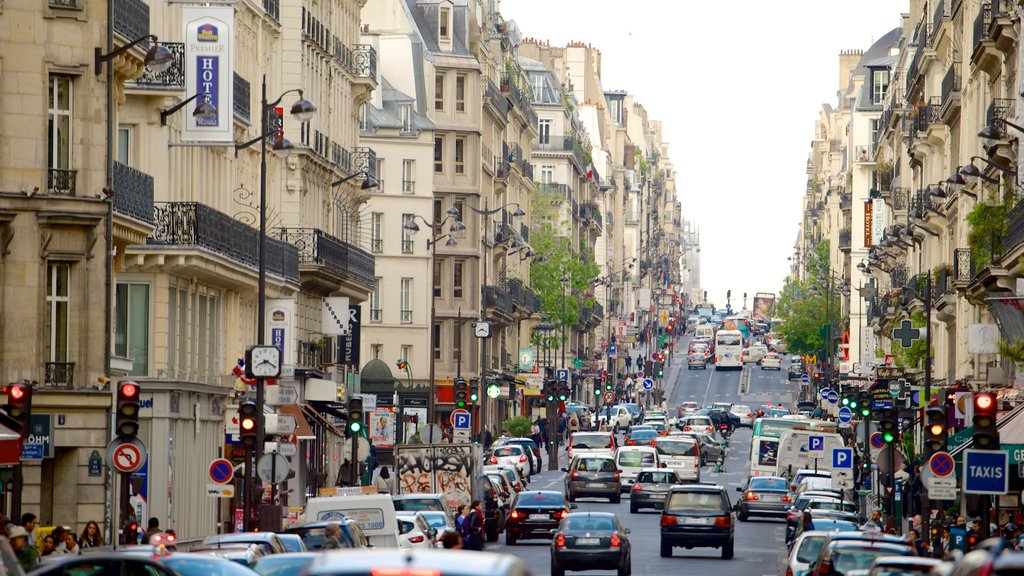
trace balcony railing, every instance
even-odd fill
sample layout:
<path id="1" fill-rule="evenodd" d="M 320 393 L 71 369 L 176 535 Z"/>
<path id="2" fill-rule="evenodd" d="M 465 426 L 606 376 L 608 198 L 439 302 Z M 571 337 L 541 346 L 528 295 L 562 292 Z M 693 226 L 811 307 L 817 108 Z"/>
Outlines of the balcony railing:
<path id="1" fill-rule="evenodd" d="M 47 190 L 49 194 L 72 196 L 76 195 L 77 170 L 70 170 L 49 168 L 47 171 Z"/>
<path id="2" fill-rule="evenodd" d="M 401 252 L 404 254 L 412 254 L 414 250 L 414 241 L 410 239 L 405 239 L 401 241 Z"/>
<path id="3" fill-rule="evenodd" d="M 488 79 L 487 83 L 486 94 L 487 99 L 503 117 L 507 117 L 510 105 L 508 99 L 493 82 L 492 80 Z"/>
<path id="4" fill-rule="evenodd" d="M 374 47 L 366 44 L 355 44 L 351 50 L 352 57 L 350 70 L 354 76 L 376 79 L 377 65 L 377 55 Z"/>
<path id="5" fill-rule="evenodd" d="M 1024 243 L 1024 200 L 1018 199 L 1016 203 L 1010 210 L 1008 214 L 1008 231 L 1004 239 L 1003 245 L 1007 253 L 1008 253 L 1021 243 Z"/>
<path id="6" fill-rule="evenodd" d="M 129 42 L 150 34 L 150 21 L 149 6 L 142 0 L 114 0 L 114 16 L 113 31 Z M 149 38 L 140 42 L 137 46 L 144 52 L 149 49 Z"/>
<path id="7" fill-rule="evenodd" d="M 520 224 L 520 235 L 525 243 L 529 243 L 530 239 L 530 231 L 529 227 L 525 224 Z"/>
<path id="8" fill-rule="evenodd" d="M 376 253 L 382 253 L 383 242 L 381 238 L 372 238 L 371 241 L 371 252 Z"/>
<path id="9" fill-rule="evenodd" d="M 73 388 L 75 362 L 44 362 L 44 386 L 54 388 L 69 389 Z"/>
<path id="10" fill-rule="evenodd" d="M 156 204 L 154 211 L 155 219 L 155 228 L 147 243 L 151 245 L 165 245 L 194 247 L 207 250 L 254 270 L 258 266 L 259 231 L 248 225 L 208 206 L 194 202 L 163 202 Z M 285 279 L 298 281 L 298 254 L 296 246 L 268 237 L 265 262 L 269 272 Z"/>
<path id="11" fill-rule="evenodd" d="M 539 191 L 542 192 L 557 195 L 563 200 L 567 200 L 571 198 L 573 193 L 572 189 L 567 184 L 545 183 L 541 183 L 539 186 Z"/>
<path id="12" fill-rule="evenodd" d="M 185 74 L 184 43 L 178 42 L 161 42 L 160 44 L 168 49 L 174 58 L 169 68 L 160 72 L 156 72 L 149 66 L 144 67 L 142 75 L 128 84 L 135 87 L 146 89 L 157 89 L 180 90 L 185 89 Z"/>
<path id="13" fill-rule="evenodd" d="M 493 308 L 498 311 L 510 316 L 514 311 L 513 302 L 508 292 L 504 289 L 498 286 L 485 286 L 483 290 L 483 298 L 485 306 Z"/>
<path id="14" fill-rule="evenodd" d="M 951 278 L 950 271 L 946 268 L 942 268 L 933 275 L 932 298 L 933 302 L 941 299 L 944 295 L 950 291 Z"/>
<path id="15" fill-rule="evenodd" d="M 635 225 L 639 224 L 639 212 L 629 211 L 624 214 L 624 223 L 627 225 Z"/>
<path id="16" fill-rule="evenodd" d="M 531 313 L 538 311 L 537 301 L 536 296 L 532 289 L 524 285 L 521 279 L 517 278 L 512 278 L 507 282 L 508 292 L 511 299 L 516 308 Z"/>
<path id="17" fill-rule="evenodd" d="M 297 355 L 297 365 L 308 367 L 319 367 L 323 365 L 324 350 L 320 345 L 314 342 L 299 341 L 298 346 L 296 351 Z"/>
<path id="18" fill-rule="evenodd" d="M 48 0 L 49 7 L 53 8 L 70 9 L 74 9 L 78 7 L 77 0 Z"/>
<path id="19" fill-rule="evenodd" d="M 954 96 L 959 94 L 961 87 L 961 80 L 959 70 L 960 62 L 953 62 L 943 78 L 941 90 L 941 105 L 944 106 L 948 104 Z"/>
<path id="20" fill-rule="evenodd" d="M 906 266 L 900 265 L 895 265 L 890 272 L 890 284 L 894 287 L 901 287 L 906 285 L 908 276 L 908 272 Z"/>
<path id="21" fill-rule="evenodd" d="M 971 248 L 957 248 L 954 252 L 954 275 L 953 279 L 954 283 L 968 283 L 975 277 L 975 271 Z"/>
<path id="22" fill-rule="evenodd" d="M 941 25 L 941 21 L 950 19 L 950 0 L 933 0 L 935 7 L 931 24 L 932 28 L 930 43 L 933 43 L 937 30 Z"/>
<path id="23" fill-rule="evenodd" d="M 344 173 L 349 174 L 353 173 L 353 153 L 339 144 L 333 143 L 331 146 L 331 156 L 330 161 Z M 374 173 L 376 170 L 376 163 L 374 160 Z"/>
<path id="24" fill-rule="evenodd" d="M 114 161 L 113 184 L 114 189 L 113 208 L 115 212 L 152 224 L 154 220 L 154 178 L 150 175 L 118 162 Z"/>
<path id="25" fill-rule="evenodd" d="M 263 5 L 265 13 L 276 22 L 280 23 L 280 0 L 263 0 Z"/>
<path id="26" fill-rule="evenodd" d="M 1008 120 L 1013 121 L 1015 114 L 1015 99 L 1005 98 L 994 98 L 987 109 L 986 116 L 986 125 L 997 129 L 1002 137 L 1006 138 L 1006 125 L 1002 122 L 997 122 L 997 120 Z"/>
<path id="27" fill-rule="evenodd" d="M 840 230 L 838 234 L 838 249 L 849 249 L 851 245 L 851 230 Z"/>
<path id="28" fill-rule="evenodd" d="M 978 47 L 981 42 L 991 40 L 989 30 L 992 19 L 991 5 L 985 2 L 982 6 L 974 20 L 972 41 L 973 41 L 974 50 L 977 51 Z"/>
<path id="29" fill-rule="evenodd" d="M 251 122 L 250 109 L 251 101 L 249 81 L 242 77 L 235 71 L 233 78 L 233 112 L 235 116 L 247 123 Z"/>
<path id="30" fill-rule="evenodd" d="M 903 187 L 892 189 L 892 202 L 893 210 L 900 211 L 905 211 L 909 208 L 910 189 Z"/>
<path id="31" fill-rule="evenodd" d="M 316 228 L 283 228 L 278 230 L 278 235 L 282 242 L 297 247 L 297 261 L 303 265 L 322 266 L 357 282 L 368 289 L 372 289 L 375 279 L 375 260 L 373 255 Z"/>
<path id="32" fill-rule="evenodd" d="M 403 194 L 415 194 L 415 180 L 402 180 L 402 190 Z"/>
<path id="33" fill-rule="evenodd" d="M 353 164 L 354 171 L 363 171 L 367 173 L 370 178 L 377 179 L 376 166 L 377 168 L 376 153 L 371 147 L 356 147 L 354 150 L 352 165 Z"/>
<path id="34" fill-rule="evenodd" d="M 382 322 L 382 309 L 378 308 L 370 308 L 370 322 L 374 323 L 378 323 Z"/>
<path id="35" fill-rule="evenodd" d="M 412 310 L 400 310 L 400 322 L 403 324 L 412 324 L 412 318 L 413 314 Z"/>

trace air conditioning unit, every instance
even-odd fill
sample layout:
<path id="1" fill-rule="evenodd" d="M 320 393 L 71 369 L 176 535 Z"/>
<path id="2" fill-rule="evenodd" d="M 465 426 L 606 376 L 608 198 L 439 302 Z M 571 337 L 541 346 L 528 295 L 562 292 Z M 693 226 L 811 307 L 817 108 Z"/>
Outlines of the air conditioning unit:
<path id="1" fill-rule="evenodd" d="M 337 344 L 334 337 L 323 337 L 323 344 L 321 350 L 321 366 L 327 366 L 336 364 L 337 348 Z"/>

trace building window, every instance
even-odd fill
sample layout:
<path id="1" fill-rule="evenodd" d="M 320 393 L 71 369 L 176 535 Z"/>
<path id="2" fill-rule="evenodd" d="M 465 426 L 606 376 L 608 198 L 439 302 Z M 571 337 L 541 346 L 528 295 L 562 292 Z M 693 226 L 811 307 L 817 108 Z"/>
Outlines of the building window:
<path id="1" fill-rule="evenodd" d="M 616 123 L 617 126 L 622 126 L 622 101 L 618 99 L 613 98 L 609 100 L 610 107 L 610 114 L 612 121 Z"/>
<path id="2" fill-rule="evenodd" d="M 411 159 L 403 159 L 402 174 L 402 192 L 405 194 L 415 194 L 415 160 Z"/>
<path id="3" fill-rule="evenodd" d="M 439 198 L 434 200 L 433 221 L 434 233 L 440 236 L 441 232 L 442 212 L 442 202 Z"/>
<path id="4" fill-rule="evenodd" d="M 413 351 L 413 345 L 401 345 L 400 350 L 400 358 L 406 362 L 406 363 L 410 363 L 412 361 Z"/>
<path id="5" fill-rule="evenodd" d="M 130 146 L 132 142 L 132 137 L 133 127 L 129 125 L 119 125 L 118 129 L 117 152 L 117 161 L 127 166 L 131 166 L 130 155 Z"/>
<path id="6" fill-rule="evenodd" d="M 441 277 L 442 279 L 443 261 L 436 259 L 434 261 L 432 282 L 433 284 L 433 297 L 437 298 L 441 297 L 442 288 Z"/>
<path id="7" fill-rule="evenodd" d="M 384 186 L 385 182 L 384 175 L 384 158 L 375 158 L 375 171 L 377 183 L 376 189 L 371 189 L 370 192 L 382 193 L 385 191 Z"/>
<path id="8" fill-rule="evenodd" d="M 453 206 L 457 212 L 458 215 L 457 219 L 464 222 L 466 215 L 464 206 L 464 202 L 461 200 L 457 200 L 453 202 Z M 461 231 L 455 231 L 451 232 L 452 236 L 459 238 L 465 237 L 465 229 Z"/>
<path id="9" fill-rule="evenodd" d="M 458 174 L 465 174 L 465 157 L 466 137 L 457 137 L 455 141 L 455 172 Z"/>
<path id="10" fill-rule="evenodd" d="M 371 355 L 373 359 L 380 360 L 382 353 L 382 344 L 376 343 L 371 344 Z"/>
<path id="11" fill-rule="evenodd" d="M 72 161 L 71 155 L 72 129 L 72 104 L 73 100 L 72 85 L 72 77 L 54 75 L 49 78 L 48 162 L 47 167 L 54 170 L 70 170 Z"/>
<path id="12" fill-rule="evenodd" d="M 373 289 L 370 295 L 370 319 L 371 323 L 380 323 L 382 320 L 381 297 L 381 287 L 382 277 L 375 277 L 374 282 Z"/>
<path id="13" fill-rule="evenodd" d="M 889 84 L 889 70 L 875 70 L 872 75 L 872 100 L 874 104 L 881 104 L 884 100 L 886 96 Z"/>
<path id="14" fill-rule="evenodd" d="M 871 135 L 871 141 L 873 146 L 876 141 L 877 143 L 877 138 L 879 130 L 880 124 L 880 119 L 873 119 L 870 121 Z"/>
<path id="15" fill-rule="evenodd" d="M 453 262 L 453 296 L 459 299 L 463 298 L 464 290 L 464 266 L 465 262 L 462 260 L 457 260 Z"/>
<path id="16" fill-rule="evenodd" d="M 180 286 L 175 282 L 169 286 L 168 343 L 168 366 L 172 375 L 182 379 L 198 381 L 219 381 L 223 337 L 220 318 L 220 293 L 205 287 L 192 288 L 188 281 L 180 281 Z"/>
<path id="17" fill-rule="evenodd" d="M 436 361 L 441 359 L 441 345 L 442 325 L 439 323 L 435 323 L 433 329 L 433 338 L 432 336 L 433 344 L 433 357 Z"/>
<path id="18" fill-rule="evenodd" d="M 546 145 L 550 144 L 551 119 L 540 119 L 538 122 L 538 143 L 542 145 Z"/>
<path id="19" fill-rule="evenodd" d="M 443 111 L 444 107 L 444 74 L 435 74 L 435 94 L 434 109 L 438 111 Z"/>
<path id="20" fill-rule="evenodd" d="M 50 262 L 47 267 L 47 294 L 46 299 L 48 314 L 48 330 L 49 336 L 48 349 L 48 361 L 53 362 L 67 362 L 69 357 L 69 331 L 70 327 L 69 310 L 70 299 L 69 297 L 70 263 L 64 263 Z"/>
<path id="21" fill-rule="evenodd" d="M 368 104 L 364 103 L 360 108 L 359 113 L 359 129 L 362 133 L 368 131 L 367 108 Z"/>
<path id="22" fill-rule="evenodd" d="M 457 112 L 464 112 L 466 103 L 465 101 L 466 97 L 466 80 L 467 78 L 465 74 L 460 74 L 456 76 L 455 95 L 455 107 Z"/>
<path id="23" fill-rule="evenodd" d="M 444 168 L 443 159 L 443 153 L 444 141 L 443 137 L 435 137 L 434 144 L 434 173 L 442 173 Z"/>
<path id="24" fill-rule="evenodd" d="M 541 74 L 531 74 L 530 77 L 532 98 L 533 102 L 543 102 L 544 80 L 544 76 Z"/>
<path id="25" fill-rule="evenodd" d="M 413 132 L 412 113 L 412 108 L 411 104 L 400 104 L 398 107 L 399 117 L 402 124 L 401 132 L 407 134 Z"/>
<path id="26" fill-rule="evenodd" d="M 554 165 L 542 165 L 540 171 L 540 182 L 546 184 L 551 184 L 554 180 Z"/>
<path id="27" fill-rule="evenodd" d="M 450 26 L 451 10 L 447 7 L 441 7 L 439 10 L 439 18 L 438 22 L 439 26 L 439 38 L 444 39 L 450 39 Z"/>
<path id="28" fill-rule="evenodd" d="M 116 286 L 114 318 L 114 355 L 123 358 L 129 358 L 132 362 L 131 375 L 148 375 L 149 370 L 148 357 L 149 353 L 150 285 L 145 283 L 132 283 L 118 282 Z"/>
<path id="29" fill-rule="evenodd" d="M 411 307 L 413 283 L 413 278 L 407 277 L 403 277 L 401 280 L 400 305 L 400 320 L 402 324 L 412 324 L 412 311 Z"/>
<path id="30" fill-rule="evenodd" d="M 375 253 L 381 253 L 383 246 L 382 232 L 383 226 L 383 213 L 375 212 L 371 216 L 371 251 Z"/>
<path id="31" fill-rule="evenodd" d="M 402 214 L 402 221 L 403 223 L 401 241 L 401 252 L 404 254 L 413 254 L 413 244 L 412 231 L 408 230 L 405 225 L 414 220 L 414 214 Z"/>

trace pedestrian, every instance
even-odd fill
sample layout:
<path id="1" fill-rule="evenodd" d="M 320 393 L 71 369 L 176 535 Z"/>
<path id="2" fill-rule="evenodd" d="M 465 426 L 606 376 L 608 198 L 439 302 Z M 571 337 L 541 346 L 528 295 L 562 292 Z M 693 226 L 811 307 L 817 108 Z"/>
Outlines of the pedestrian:
<path id="1" fill-rule="evenodd" d="M 98 548 L 103 546 L 103 537 L 96 521 L 89 521 L 83 530 L 79 539 L 80 548 Z"/>
<path id="2" fill-rule="evenodd" d="M 471 505 L 464 524 L 465 530 L 468 536 L 466 548 L 472 550 L 482 551 L 484 548 L 484 519 L 480 501 L 474 500 Z"/>
<path id="3" fill-rule="evenodd" d="M 331 522 L 324 528 L 324 538 L 321 548 L 324 550 L 332 550 L 341 549 L 342 545 L 339 538 L 341 533 L 339 524 Z"/>
<path id="4" fill-rule="evenodd" d="M 43 544 L 40 554 L 41 557 L 50 556 L 48 555 L 54 554 L 56 548 L 54 543 L 54 539 L 52 535 L 48 534 L 43 537 L 42 545 Z"/>
<path id="5" fill-rule="evenodd" d="M 159 526 L 159 519 L 155 517 L 152 517 L 148 519 L 147 529 L 144 534 L 143 533 L 141 544 L 149 544 L 150 540 L 152 536 L 162 531 Z"/>
<path id="6" fill-rule="evenodd" d="M 380 468 L 375 481 L 375 484 L 379 492 L 384 493 L 391 493 L 391 485 L 389 468 L 385 466 Z"/>
<path id="7" fill-rule="evenodd" d="M 28 534 L 29 541 L 29 545 L 34 547 L 34 542 L 36 542 L 37 515 L 30 513 L 26 513 L 21 516 L 20 525 L 25 529 Z"/>
<path id="8" fill-rule="evenodd" d="M 55 551 L 59 551 L 63 550 L 65 529 L 61 524 L 57 524 L 49 534 L 53 537 L 54 547 Z"/>
<path id="9" fill-rule="evenodd" d="M 484 427 L 483 431 L 481 434 L 481 443 L 484 449 L 484 450 L 488 450 L 491 444 L 493 439 L 491 431 L 489 427 Z"/>
<path id="10" fill-rule="evenodd" d="M 23 526 L 18 525 L 8 530 L 11 545 L 23 570 L 27 572 L 31 571 L 39 562 L 39 556 L 34 546 L 30 545 L 29 541 L 29 533 Z"/>
<path id="11" fill-rule="evenodd" d="M 445 549 L 463 549 L 463 541 L 461 535 L 457 532 L 450 530 L 446 530 L 442 535 L 441 539 L 442 547 Z"/>
<path id="12" fill-rule="evenodd" d="M 580 422 L 578 414 L 574 411 L 569 417 L 568 429 L 570 435 L 575 433 L 579 431 L 580 427 Z"/>
<path id="13" fill-rule="evenodd" d="M 876 510 L 871 512 L 870 524 L 872 524 L 879 530 L 883 528 L 883 523 L 880 511 Z"/>
<path id="14" fill-rule="evenodd" d="M 909 529 L 906 536 L 906 541 L 911 544 L 917 556 L 923 557 L 928 556 L 928 554 L 925 546 L 921 539 L 918 531 L 914 529 Z"/>
<path id="15" fill-rule="evenodd" d="M 463 542 L 463 548 L 468 540 L 467 514 L 468 509 L 467 505 L 460 504 L 457 509 L 454 520 L 456 530 Z"/>
<path id="16" fill-rule="evenodd" d="M 64 535 L 63 549 L 58 545 L 58 552 L 70 555 L 78 554 L 82 551 L 78 545 L 76 536 L 72 531 L 68 530 Z"/>

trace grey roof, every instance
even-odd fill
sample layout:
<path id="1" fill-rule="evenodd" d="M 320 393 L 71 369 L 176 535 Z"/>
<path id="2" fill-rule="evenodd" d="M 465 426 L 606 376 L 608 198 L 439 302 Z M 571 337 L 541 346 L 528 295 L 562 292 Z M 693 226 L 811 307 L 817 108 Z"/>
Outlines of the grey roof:
<path id="1" fill-rule="evenodd" d="M 398 106 L 404 104 L 412 105 L 412 125 L 414 133 L 423 130 L 433 130 L 436 126 L 429 118 L 419 112 L 416 107 L 414 98 L 395 88 L 386 78 L 382 77 L 381 81 L 382 101 L 382 108 L 377 108 L 370 104 L 366 104 L 366 120 L 370 132 L 380 128 L 397 129 L 402 129 L 402 123 L 398 113 Z"/>
<path id="2" fill-rule="evenodd" d="M 424 40 L 427 50 L 432 53 L 442 53 L 462 55 L 471 55 L 468 46 L 468 28 L 467 24 L 469 14 L 466 0 L 446 0 L 452 2 L 452 48 L 450 52 L 441 50 L 438 35 L 439 4 L 442 0 L 404 0 L 420 36 Z"/>
<path id="3" fill-rule="evenodd" d="M 857 102 L 856 109 L 864 111 L 881 111 L 883 106 L 872 103 L 872 88 L 871 73 L 873 69 L 891 67 L 893 60 L 890 54 L 891 48 L 898 44 L 902 34 L 902 28 L 897 27 L 891 30 L 874 43 L 862 56 L 856 68 L 850 76 L 865 76 Z"/>

